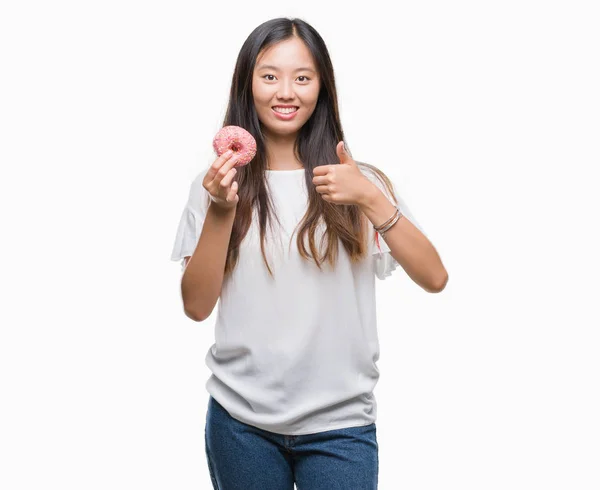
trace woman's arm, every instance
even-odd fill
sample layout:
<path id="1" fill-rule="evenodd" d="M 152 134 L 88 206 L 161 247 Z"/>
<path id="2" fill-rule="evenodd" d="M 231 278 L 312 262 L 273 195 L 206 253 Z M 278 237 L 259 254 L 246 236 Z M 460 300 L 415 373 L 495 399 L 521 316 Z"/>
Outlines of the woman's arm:
<path id="1" fill-rule="evenodd" d="M 218 300 L 222 287 L 227 251 L 237 207 L 227 210 L 223 210 L 211 202 L 208 208 L 201 234 L 193 254 L 186 265 L 181 282 L 181 288 L 185 314 L 190 318 L 196 321 L 204 321 L 211 313 Z"/>
<path id="2" fill-rule="evenodd" d="M 436 293 L 443 290 L 448 280 L 448 274 L 436 250 L 426 236 L 403 215 L 385 234 L 385 241 L 389 247 L 391 255 L 403 268 L 412 280 L 428 292 Z M 396 207 L 374 183 L 365 194 L 364 199 L 358 205 L 373 225 L 380 226 L 394 214 Z"/>

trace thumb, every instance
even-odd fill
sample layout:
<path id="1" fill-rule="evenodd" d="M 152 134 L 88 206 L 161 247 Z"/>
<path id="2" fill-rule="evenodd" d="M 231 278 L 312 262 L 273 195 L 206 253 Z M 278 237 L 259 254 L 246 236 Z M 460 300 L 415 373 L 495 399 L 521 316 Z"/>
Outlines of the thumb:
<path id="1" fill-rule="evenodd" d="M 341 141 L 336 148 L 336 152 L 340 161 L 340 163 L 344 164 L 345 163 L 350 163 L 352 160 L 347 152 L 345 148 L 345 145 L 343 141 Z"/>

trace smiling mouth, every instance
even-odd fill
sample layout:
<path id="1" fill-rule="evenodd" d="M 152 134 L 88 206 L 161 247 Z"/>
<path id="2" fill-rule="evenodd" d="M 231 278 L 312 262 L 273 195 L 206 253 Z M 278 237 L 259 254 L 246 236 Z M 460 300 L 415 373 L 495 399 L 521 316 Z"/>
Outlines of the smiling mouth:
<path id="1" fill-rule="evenodd" d="M 299 108 L 298 107 L 290 108 L 286 108 L 284 109 L 276 107 L 272 107 L 272 111 L 273 111 L 279 114 L 291 114 L 297 112 Z"/>

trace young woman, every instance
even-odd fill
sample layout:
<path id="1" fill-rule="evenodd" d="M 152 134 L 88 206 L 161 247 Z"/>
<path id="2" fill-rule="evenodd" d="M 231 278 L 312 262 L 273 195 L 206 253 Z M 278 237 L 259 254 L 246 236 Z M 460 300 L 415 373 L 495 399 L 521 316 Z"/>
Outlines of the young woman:
<path id="1" fill-rule="evenodd" d="M 235 169 L 235 158 L 224 153 L 194 179 L 178 230 L 171 260 L 185 260 L 181 287 L 185 313 L 197 322 L 208 318 L 219 299 L 214 345 L 207 352 L 206 363 L 212 373 L 205 386 L 210 395 L 205 426 L 205 450 L 214 488 L 225 490 L 293 490 L 295 481 L 299 490 L 375 489 L 378 481 L 378 446 L 376 436 L 376 403 L 373 391 L 380 375 L 376 365 L 379 355 L 375 305 L 375 277 L 385 278 L 400 264 L 415 282 L 429 292 L 442 291 L 448 276 L 439 256 L 388 179 L 377 167 L 353 160 L 344 144 L 332 64 L 324 41 L 310 25 L 299 19 L 277 18 L 258 26 L 242 45 L 233 74 L 229 103 L 223 124 L 241 126 L 256 138 L 257 154 L 249 164 Z M 389 230 L 377 233 L 375 228 L 386 222 Z"/>

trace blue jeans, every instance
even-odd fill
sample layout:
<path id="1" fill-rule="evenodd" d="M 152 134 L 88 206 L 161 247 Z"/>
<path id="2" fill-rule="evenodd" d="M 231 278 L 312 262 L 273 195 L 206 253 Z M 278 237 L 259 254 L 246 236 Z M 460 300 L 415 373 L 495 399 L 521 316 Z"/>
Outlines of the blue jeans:
<path id="1" fill-rule="evenodd" d="M 270 432 L 236 420 L 210 395 L 207 412 L 205 431 L 205 449 L 213 488 L 217 490 L 293 490 L 295 481 L 298 490 L 370 490 L 377 489 L 379 465 L 375 423 L 364 426 L 338 429 L 303 435 L 287 435 Z"/>

